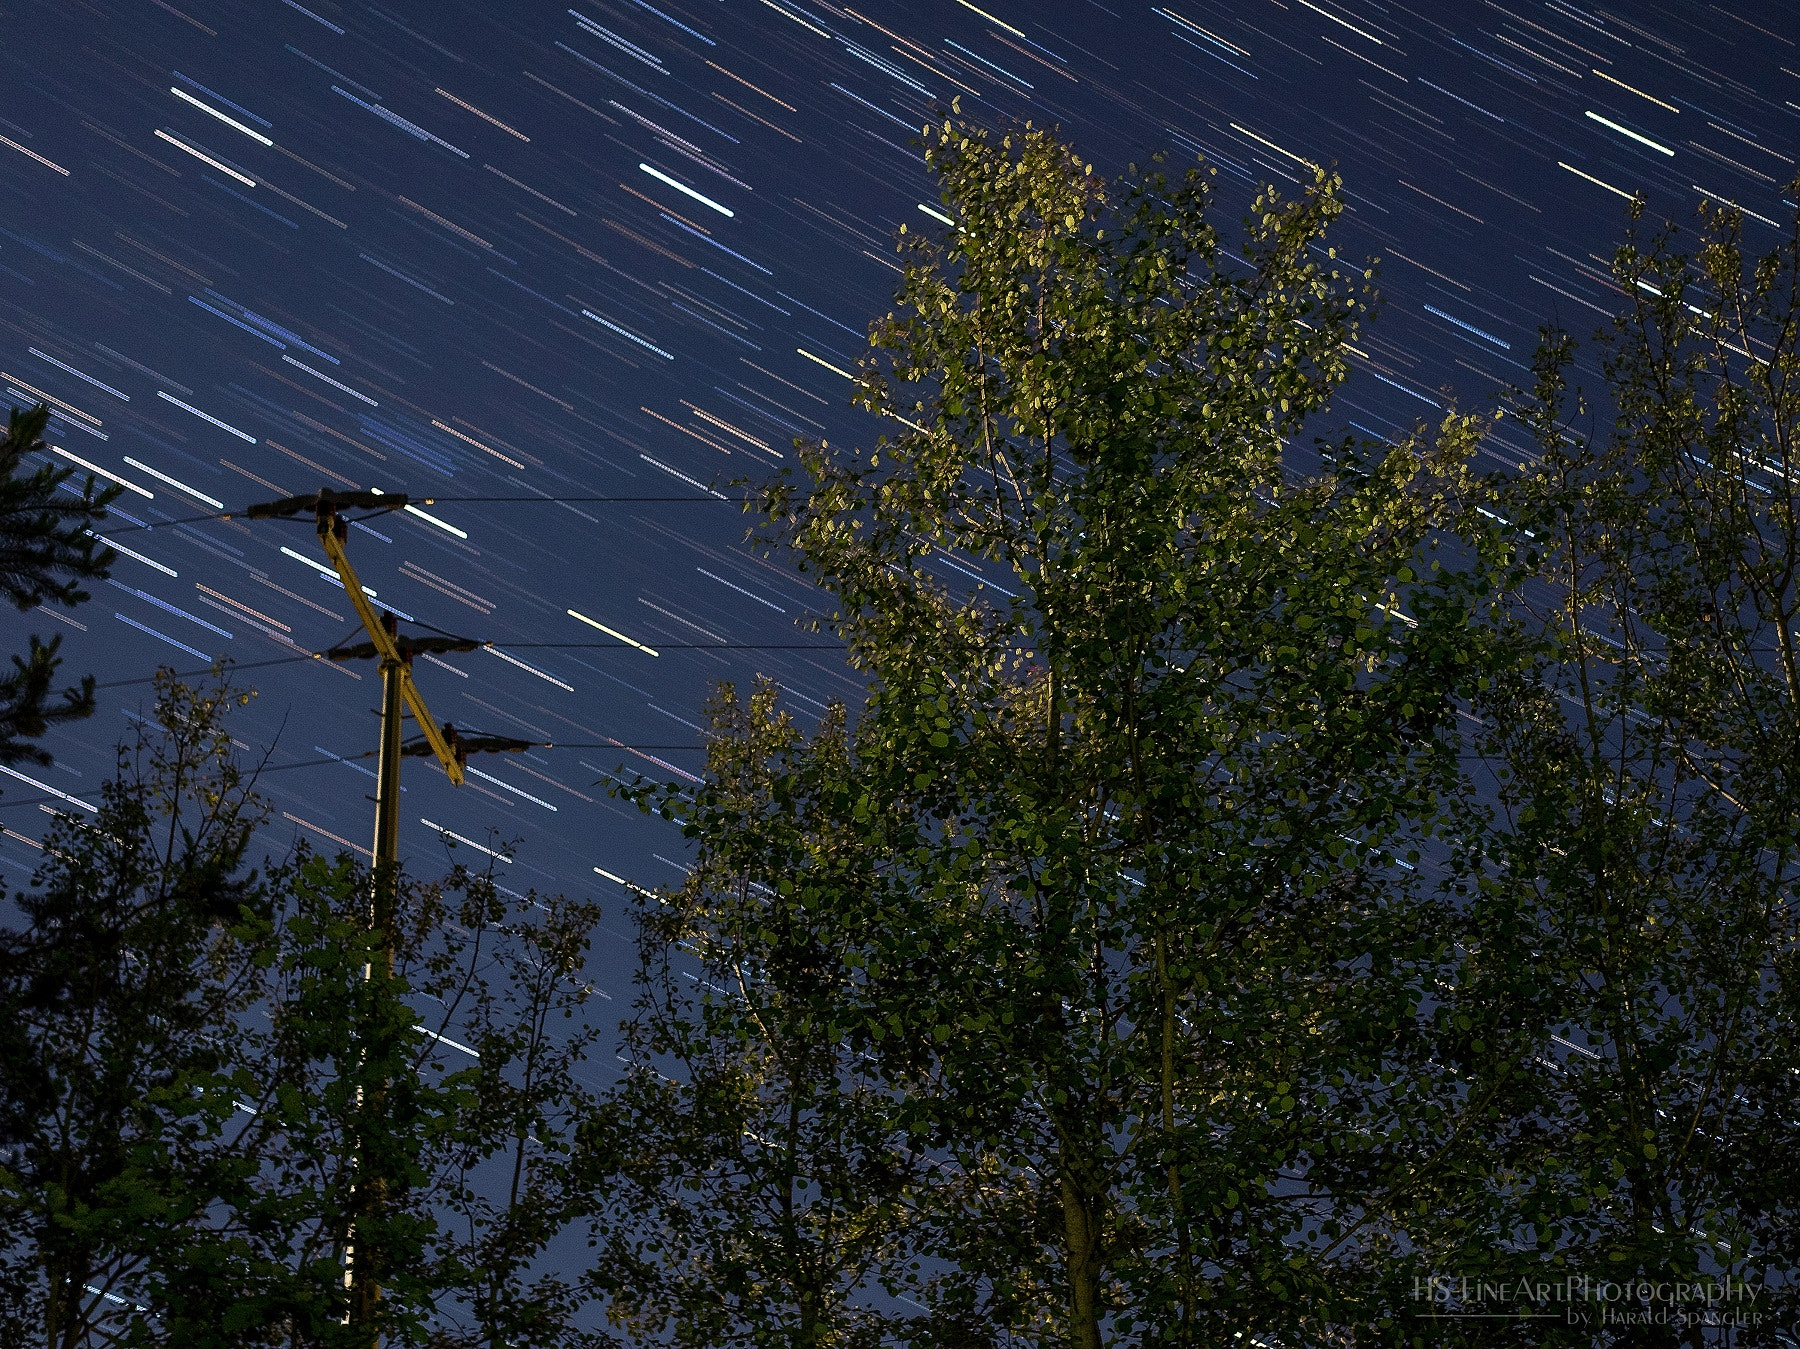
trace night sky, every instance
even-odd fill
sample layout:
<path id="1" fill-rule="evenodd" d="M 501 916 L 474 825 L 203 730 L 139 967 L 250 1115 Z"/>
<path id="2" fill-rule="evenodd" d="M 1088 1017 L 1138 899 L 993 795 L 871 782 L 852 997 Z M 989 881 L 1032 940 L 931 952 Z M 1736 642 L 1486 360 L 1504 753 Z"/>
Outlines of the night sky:
<path id="1" fill-rule="evenodd" d="M 415 872 L 442 870 L 447 829 L 471 864 L 497 851 L 502 885 L 597 895 L 610 911 L 592 969 L 618 1011 L 630 993 L 620 877 L 647 886 L 679 881 L 680 836 L 606 796 L 608 774 L 698 772 L 701 706 L 713 681 L 775 676 L 800 714 L 857 692 L 837 653 L 795 623 L 815 600 L 794 574 L 747 551 L 731 480 L 767 476 L 801 435 L 867 445 L 881 428 L 846 404 L 849 370 L 895 285 L 894 231 L 941 228 L 913 139 L 933 106 L 955 96 L 980 121 L 1052 123 L 1109 174 L 1158 150 L 1216 165 L 1225 234 L 1260 180 L 1296 188 L 1311 160 L 1340 168 L 1351 205 L 1334 242 L 1354 257 L 1380 254 L 1384 302 L 1335 417 L 1387 437 L 1446 405 L 1484 406 L 1501 383 L 1524 379 L 1538 325 L 1554 319 L 1585 336 L 1620 302 L 1604 271 L 1633 192 L 1684 223 L 1706 197 L 1740 204 L 1752 248 L 1775 244 L 1800 146 L 1800 26 L 1770 6 L 1439 2 L 1415 8 L 1372 0 L 1178 0 L 1169 7 L 955 0 L 585 0 L 580 4 L 246 0 L 60 0 L 9 6 L 0 157 L 0 385 L 18 406 L 48 400 L 56 456 L 129 485 L 107 530 L 121 551 L 112 579 L 72 616 L 10 615 L 6 650 L 23 650 L 28 631 L 63 634 L 67 667 L 109 683 L 97 716 L 46 741 L 58 761 L 0 782 L 0 880 L 25 884 L 51 810 L 93 798 L 159 664 L 190 672 L 233 658 L 261 697 L 233 722 L 277 811 L 266 847 L 369 845 L 377 672 L 304 657 L 356 633 L 309 525 L 193 518 L 323 487 L 399 490 L 440 503 L 353 529 L 349 555 L 379 603 L 434 629 L 494 641 L 492 650 L 419 663 L 416 678 L 439 721 L 556 746 L 476 759 L 461 791 L 429 760 L 409 760 L 401 848 Z"/>

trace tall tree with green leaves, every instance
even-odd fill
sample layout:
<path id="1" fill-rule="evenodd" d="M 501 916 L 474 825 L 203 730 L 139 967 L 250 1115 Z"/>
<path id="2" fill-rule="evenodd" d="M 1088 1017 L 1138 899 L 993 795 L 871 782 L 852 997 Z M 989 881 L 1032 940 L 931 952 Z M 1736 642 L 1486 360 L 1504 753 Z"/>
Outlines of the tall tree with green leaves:
<path id="1" fill-rule="evenodd" d="M 833 710 L 810 738 L 777 708 L 774 685 L 761 681 L 745 700 L 727 686 L 713 703 L 706 780 L 678 805 L 698 851 L 687 882 L 677 890 L 636 896 L 641 965 L 633 1016 L 625 1025 L 626 1075 L 585 1130 L 594 1194 L 594 1238 L 602 1252 L 587 1282 L 635 1342 L 666 1342 L 689 1349 L 853 1349 L 887 1343 L 905 1319 L 871 1297 L 911 1286 L 919 1233 L 910 1196 L 929 1164 L 906 1133 L 893 1093 L 850 1044 L 856 1008 L 840 916 L 882 882 L 871 862 L 866 822 L 845 818 L 851 765 L 841 708 Z"/>
<path id="2" fill-rule="evenodd" d="M 50 602 L 73 607 L 89 598 L 81 583 L 105 578 L 114 555 L 91 530 L 122 489 L 114 485 L 101 486 L 90 474 L 77 492 L 70 484 L 76 470 L 47 462 L 27 472 L 25 459 L 44 452 L 48 408 L 41 404 L 26 412 L 13 407 L 0 449 L 0 593 L 22 613 Z M 60 663 L 60 636 L 45 642 L 32 635 L 27 653 L 13 656 L 13 671 L 0 677 L 0 763 L 49 763 L 48 753 L 33 743 L 51 726 L 92 715 L 95 683 L 90 675 L 55 699 L 52 690 Z"/>
<path id="3" fill-rule="evenodd" d="M 1640 204 L 1612 268 L 1627 305 L 1600 337 L 1604 382 L 1585 393 L 1573 386 L 1574 343 L 1549 331 L 1519 412 L 1536 439 L 1537 459 L 1499 486 L 1522 566 L 1506 609 L 1527 660 L 1474 704 L 1486 807 L 1462 830 L 1467 951 L 1453 1003 L 1485 1048 L 1470 1075 L 1492 1086 L 1495 1113 L 1469 1149 L 1479 1183 L 1441 1195 L 1429 1224 L 1439 1266 L 1505 1278 L 1550 1267 L 1617 1281 L 1747 1280 L 1758 1294 L 1723 1308 L 1753 1315 L 1735 1343 L 1770 1343 L 1793 1323 L 1799 1245 L 1800 996 L 1795 899 L 1800 843 L 1800 533 L 1800 232 L 1759 259 L 1746 254 L 1735 213 L 1707 208 L 1692 248 L 1671 225 L 1649 232 Z M 1703 1344 L 1706 1328 L 1672 1321 L 1603 1333 L 1567 1328 L 1567 1343 Z"/>
<path id="4" fill-rule="evenodd" d="M 1484 428 L 1463 416 L 1393 448 L 1338 441 L 1303 459 L 1292 443 L 1327 410 L 1370 300 L 1367 273 L 1338 262 L 1326 232 L 1341 208 L 1336 181 L 1322 173 L 1295 199 L 1259 194 L 1235 258 L 1212 226 L 1208 177 L 1135 173 L 1109 184 L 1055 136 L 1025 126 L 995 135 L 953 118 L 926 130 L 925 152 L 952 223 L 940 237 L 906 236 L 897 312 L 875 324 L 856 399 L 895 429 L 862 455 L 815 444 L 762 502 L 772 536 L 831 597 L 826 620 L 871 686 L 828 790 L 791 805 L 798 765 L 779 762 L 749 804 L 663 795 L 707 855 L 748 818 L 821 832 L 820 805 L 859 881 L 805 888 L 818 863 L 746 872 L 772 894 L 807 893 L 829 942 L 831 1023 L 887 1090 L 913 1147 L 932 1160 L 906 1191 L 929 1252 L 918 1295 L 931 1316 L 905 1333 L 942 1342 L 1197 1345 L 1255 1333 L 1324 1338 L 1381 1321 L 1379 1257 L 1404 1239 L 1401 1216 L 1422 1173 L 1445 1162 L 1466 1122 L 1454 1073 L 1437 1065 L 1437 992 L 1452 956 L 1438 902 L 1409 873 L 1455 785 L 1455 697 L 1482 677 L 1479 586 L 1461 553 L 1437 545 L 1472 519 L 1466 462 Z M 746 964 L 771 937 L 719 899 L 688 921 L 737 925 Z"/>

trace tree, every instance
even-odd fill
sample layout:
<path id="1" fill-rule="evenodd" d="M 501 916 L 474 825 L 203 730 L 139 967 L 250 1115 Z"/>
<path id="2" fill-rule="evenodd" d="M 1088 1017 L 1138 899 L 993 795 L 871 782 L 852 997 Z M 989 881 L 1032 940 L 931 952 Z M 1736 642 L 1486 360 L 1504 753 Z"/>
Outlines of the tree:
<path id="1" fill-rule="evenodd" d="M 574 1349 L 608 1342 L 579 1319 L 587 1303 L 577 1277 L 554 1255 L 559 1241 L 569 1248 L 589 1207 L 578 1130 L 594 1113 L 597 1095 L 584 1065 L 592 1047 L 608 1029 L 588 1011 L 594 990 L 584 977 L 585 958 L 601 911 L 594 902 L 528 894 L 493 925 L 484 959 L 463 955 L 455 996 L 440 1000 L 479 1066 L 469 1081 L 470 1099 L 449 1138 L 435 1199 L 445 1212 L 436 1239 L 437 1282 L 452 1295 L 452 1309 L 437 1298 L 441 1318 L 453 1311 L 456 1329 L 438 1329 L 430 1342 L 435 1349 L 465 1345 L 487 1349 Z M 471 929 L 470 946 L 479 951 L 481 932 Z"/>
<path id="2" fill-rule="evenodd" d="M 1547 1265 L 1622 1281 L 1742 1279 L 1760 1295 L 1726 1309 L 1757 1314 L 1735 1342 L 1771 1344 L 1792 1321 L 1800 1212 L 1795 1123 L 1800 1117 L 1800 971 L 1795 968 L 1800 739 L 1800 446 L 1800 247 L 1793 234 L 1763 259 L 1746 258 L 1735 213 L 1707 208 L 1692 253 L 1671 225 L 1644 238 L 1640 203 L 1612 271 L 1629 304 L 1601 336 L 1604 382 L 1590 397 L 1572 386 L 1575 345 L 1557 330 L 1545 333 L 1534 389 L 1518 401 L 1539 458 L 1500 487 L 1521 564 L 1505 608 L 1526 660 L 1475 703 L 1483 725 L 1474 737 L 1491 793 L 1463 830 L 1467 956 L 1453 1003 L 1485 1050 L 1473 1075 L 1493 1087 L 1494 1115 L 1471 1149 L 1478 1183 L 1436 1195 L 1435 1238 L 1445 1266 L 1506 1278 Z M 1672 1323 L 1613 1331 L 1619 1343 L 1703 1344 L 1705 1327 Z M 1606 1343 L 1605 1333 L 1566 1330 L 1567 1343 Z"/>
<path id="3" fill-rule="evenodd" d="M 847 1042 L 846 957 L 838 918 L 876 883 L 861 830 L 847 829 L 836 813 L 850 766 L 841 709 L 832 711 L 811 739 L 775 708 L 774 686 L 760 681 L 746 702 L 726 686 L 709 709 L 713 734 L 705 783 L 680 808 L 699 850 L 687 881 L 678 891 L 637 895 L 640 962 L 634 1016 L 625 1026 L 626 1075 L 585 1130 L 595 1190 L 594 1239 L 605 1249 L 588 1282 L 634 1340 L 703 1349 L 852 1349 L 884 1343 L 899 1319 L 869 1300 L 908 1285 L 915 1233 L 907 1198 L 926 1164 L 899 1123 L 895 1099 Z"/>
<path id="4" fill-rule="evenodd" d="M 223 718 L 243 698 L 222 683 L 197 691 L 162 674 L 154 716 L 142 721 L 92 819 L 63 816 L 50 830 L 33 888 L 13 897 L 25 924 L 0 936 L 0 1345 L 62 1349 L 117 1344 L 366 1346 L 378 1334 L 387 1345 L 579 1345 L 572 1285 L 540 1264 L 545 1247 L 575 1220 L 569 1144 L 590 1095 L 575 1076 L 595 1031 L 570 1024 L 591 991 L 580 977 L 594 906 L 529 895 L 506 901 L 490 878 L 455 868 L 441 884 L 400 881 L 391 932 L 370 931 L 368 871 L 300 853 L 258 874 L 243 865 L 265 811 L 235 753 Z M 385 1293 L 373 1316 L 347 1324 L 343 1257 L 352 1235 L 372 1260 Z"/>
<path id="5" fill-rule="evenodd" d="M 132 1316 L 137 1292 L 156 1254 L 168 1252 L 212 1197 L 203 1179 L 219 1101 L 206 1099 L 205 1084 L 229 1062 L 223 1046 L 254 993 L 255 963 L 233 958 L 218 937 L 268 902 L 264 885 L 241 868 L 261 808 L 233 760 L 221 717 L 236 697 L 223 687 L 199 693 L 163 676 L 154 713 L 119 752 L 117 775 L 103 787 L 92 820 L 65 813 L 50 827 L 32 889 L 12 896 L 26 926 L 0 932 L 0 1295 L 4 1301 L 0 1340 L 58 1349 L 109 1341 Z"/>
<path id="6" fill-rule="evenodd" d="M 1455 702 L 1488 657 L 1472 621 L 1480 575 L 1438 544 L 1461 528 L 1478 547 L 1465 463 L 1484 427 L 1462 416 L 1396 447 L 1333 443 L 1303 474 L 1290 442 L 1330 404 L 1370 295 L 1324 242 L 1339 205 L 1336 180 L 1321 173 L 1297 200 L 1258 195 L 1238 260 L 1217 240 L 1205 175 L 1134 174 L 1112 186 L 1051 135 L 1025 126 L 997 136 L 949 119 L 926 133 L 926 157 L 953 223 L 942 239 L 907 236 L 898 312 L 875 325 L 857 400 L 900 429 L 859 458 L 814 444 L 763 503 L 773 534 L 834 602 L 828 620 L 871 687 L 829 791 L 791 785 L 824 768 L 775 758 L 751 802 L 725 811 L 707 794 L 659 799 L 697 834 L 703 859 L 758 813 L 817 834 L 828 809 L 836 882 L 808 887 L 818 862 L 775 852 L 744 873 L 751 910 L 784 913 L 788 883 L 829 937 L 816 983 L 853 1050 L 887 1088 L 914 1147 L 931 1157 L 906 1194 L 938 1262 L 923 1269 L 928 1340 L 1198 1345 L 1237 1334 L 1330 1335 L 1380 1320 L 1378 1256 L 1403 1238 L 1397 1212 L 1466 1126 L 1454 1073 L 1436 1066 L 1437 991 L 1452 956 L 1439 904 L 1408 873 L 1455 784 Z M 710 932 L 736 922 L 740 963 L 757 964 L 772 939 L 717 895 L 696 915 Z"/>
<path id="7" fill-rule="evenodd" d="M 398 877 L 391 927 L 375 933 L 367 921 L 373 877 L 345 854 L 331 860 L 303 854 L 281 870 L 259 967 L 258 1017 L 238 1026 L 231 1061 L 213 1087 L 247 1118 L 231 1132 L 219 1176 L 217 1218 L 194 1238 L 194 1253 L 162 1274 L 152 1290 L 168 1342 L 233 1344 L 289 1342 L 344 1349 L 369 1345 L 561 1346 L 582 1344 L 571 1281 L 538 1265 L 544 1251 L 577 1217 L 570 1153 L 575 1123 L 590 1112 L 590 1094 L 576 1076 L 596 1030 L 569 1025 L 592 991 L 579 974 L 596 914 L 593 905 L 539 897 L 503 898 L 491 877 L 457 868 L 430 885 Z M 353 1305 L 343 1277 L 351 1246 L 381 1292 L 372 1308 Z"/>
<path id="8" fill-rule="evenodd" d="M 4 440 L 0 442 L 0 593 L 23 612 L 51 601 L 72 607 L 90 598 L 80 583 L 105 579 L 114 554 L 90 531 L 122 489 L 114 485 L 101 488 L 90 474 L 78 492 L 68 486 L 75 470 L 48 463 L 27 474 L 21 472 L 25 456 L 44 452 L 48 408 L 41 404 L 27 412 L 12 408 Z M 27 654 L 13 657 L 14 670 L 0 678 L 0 763 L 50 763 L 48 753 L 31 743 L 51 726 L 92 715 L 95 683 L 90 675 L 54 703 L 50 696 L 59 664 L 60 636 L 46 643 L 32 635 Z"/>

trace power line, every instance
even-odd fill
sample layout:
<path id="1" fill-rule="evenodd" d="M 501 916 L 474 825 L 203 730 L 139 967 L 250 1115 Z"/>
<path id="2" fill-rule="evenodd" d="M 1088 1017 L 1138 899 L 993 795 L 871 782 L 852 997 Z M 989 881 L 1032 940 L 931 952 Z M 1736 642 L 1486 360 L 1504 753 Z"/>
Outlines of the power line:
<path id="1" fill-rule="evenodd" d="M 703 750 L 709 747 L 703 744 L 649 744 L 613 741 L 593 742 L 542 742 L 522 740 L 518 742 L 532 749 L 572 749 L 589 750 L 612 749 L 655 751 Z M 371 750 L 354 754 L 335 756 L 331 758 L 277 766 L 283 769 L 316 766 L 332 763 L 350 763 L 377 757 L 379 751 Z M 468 738 L 478 738 L 472 733 L 468 733 Z M 408 748 L 417 748 L 416 743 Z"/>
<path id="2" fill-rule="evenodd" d="M 840 651 L 848 649 L 846 644 L 726 643 L 722 644 L 670 643 L 659 642 L 656 650 L 803 650 Z M 505 649 L 575 649 L 634 650 L 638 648 L 616 643 L 533 643 L 489 642 L 487 646 Z"/>
<path id="3" fill-rule="evenodd" d="M 533 744 L 533 748 L 594 750 L 613 749 L 646 751 L 653 750 L 661 752 L 681 750 L 706 750 L 708 745 L 682 744 L 671 744 L 665 745 L 612 742 L 545 742 Z"/>
<path id="4" fill-rule="evenodd" d="M 763 643 L 734 643 L 712 644 L 659 642 L 657 650 L 847 650 L 846 644 L 795 643 L 791 644 Z M 509 649 L 546 649 L 643 650 L 641 646 L 627 642 L 533 643 L 523 642 L 489 641 L 480 644 L 487 647 Z M 413 618 L 409 621 L 447 637 L 455 635 L 422 619 Z"/>
<path id="5" fill-rule="evenodd" d="M 268 773 L 320 766 L 357 759 L 372 757 L 372 752 L 349 756 L 334 756 L 328 759 L 320 759 L 287 764 L 263 765 L 254 770 L 253 777 L 258 778 Z M 44 796 L 14 800 L 0 801 L 0 809 L 45 803 L 61 799 Z"/>
<path id="6" fill-rule="evenodd" d="M 192 678 L 210 674 L 216 669 L 224 669 L 234 671 L 311 661 L 320 657 L 310 654 L 242 664 L 231 662 L 201 670 L 174 673 L 170 677 L 180 679 Z M 161 675 L 154 675 L 149 677 L 98 684 L 96 689 L 109 689 L 154 683 Z"/>
<path id="7" fill-rule="evenodd" d="M 95 536 L 103 539 L 125 533 L 170 526 L 223 520 L 231 518 L 229 514 L 214 513 L 172 519 L 151 523 L 131 525 L 103 531 L 93 531 Z"/>
<path id="8" fill-rule="evenodd" d="M 538 504 L 743 504 L 758 498 L 712 496 L 699 498 L 667 496 L 588 496 L 544 497 L 536 496 L 442 497 L 421 497 L 418 504 L 490 504 L 513 503 Z M 103 538 L 176 525 L 234 520 L 245 513 L 241 511 L 228 511 L 126 526 L 95 532 L 97 537 Z M 397 503 L 393 509 L 400 509 L 404 503 Z"/>
<path id="9" fill-rule="evenodd" d="M 732 651 L 840 651 L 848 649 L 846 644 L 815 644 L 737 643 L 715 644 L 687 643 L 659 643 L 657 650 Z M 327 659 L 325 651 L 303 655 L 246 663 L 227 662 L 223 666 L 173 673 L 170 677 L 178 679 L 196 678 L 211 674 L 217 667 L 229 671 L 248 670 Z M 623 643 L 535 643 L 487 642 L 482 646 L 506 650 L 529 649 L 575 649 L 633 651 L 639 649 Z M 160 675 L 102 683 L 95 687 L 100 690 L 138 686 L 154 683 Z"/>
<path id="10" fill-rule="evenodd" d="M 609 749 L 665 752 L 706 750 L 709 746 L 702 744 L 653 744 L 607 741 L 603 742 L 534 742 L 525 742 L 531 749 L 592 751 Z M 377 757 L 380 751 L 372 750 L 363 752 L 284 764 L 265 764 L 255 769 L 252 776 L 258 778 L 269 773 L 340 764 L 352 764 Z M 0 801 L 0 809 L 47 803 L 62 799 L 44 796 Z"/>
<path id="11" fill-rule="evenodd" d="M 759 499 L 754 497 L 702 497 L 647 496 L 641 497 L 596 496 L 548 497 L 528 496 L 496 497 L 448 497 L 439 496 L 424 499 L 426 504 L 525 503 L 556 504 L 570 503 L 599 504 L 615 503 L 619 504 L 678 503 L 701 504 L 725 504 L 750 502 Z"/>

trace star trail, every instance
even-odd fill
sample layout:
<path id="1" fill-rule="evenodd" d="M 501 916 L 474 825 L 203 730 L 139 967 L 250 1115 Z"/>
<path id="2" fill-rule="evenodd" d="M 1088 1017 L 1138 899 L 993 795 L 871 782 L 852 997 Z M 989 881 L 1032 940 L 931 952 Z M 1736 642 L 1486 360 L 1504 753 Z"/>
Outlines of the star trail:
<path id="1" fill-rule="evenodd" d="M 12 616 L 12 650 L 32 631 L 63 633 L 67 674 L 94 671 L 108 690 L 94 719 L 49 737 L 54 767 L 7 772 L 0 857 L 9 884 L 26 881 L 46 815 L 90 801 L 158 664 L 191 671 L 228 657 L 261 695 L 234 723 L 275 806 L 270 849 L 297 834 L 326 849 L 367 847 L 379 684 L 372 671 L 308 658 L 357 631 L 309 524 L 217 518 L 256 501 L 332 488 L 405 492 L 417 505 L 356 523 L 347 547 L 377 603 L 426 628 L 492 643 L 473 654 L 422 658 L 417 677 L 436 714 L 469 733 L 530 738 L 540 748 L 483 762 L 458 791 L 426 760 L 408 766 L 401 849 L 417 871 L 440 866 L 449 840 L 512 886 L 602 894 L 679 879 L 680 838 L 606 795 L 619 773 L 690 777 L 701 767 L 701 705 L 713 681 L 773 675 L 802 712 L 857 690 L 836 647 L 796 625 L 814 602 L 801 578 L 747 549 L 736 496 L 787 462 L 795 436 L 867 445 L 882 428 L 846 402 L 869 319 L 890 307 L 896 229 L 942 229 L 945 218 L 911 138 L 953 96 L 978 121 L 1052 124 L 1109 174 L 1159 151 L 1217 168 L 1223 224 L 1267 181 L 1293 191 L 1321 164 L 1343 172 L 1351 208 L 1336 233 L 1341 254 L 1380 257 L 1384 306 L 1336 412 L 1365 435 L 1390 437 L 1451 403 L 1480 408 L 1504 384 L 1523 381 L 1540 323 L 1591 331 L 1620 303 L 1606 265 L 1633 195 L 1682 222 L 1704 201 L 1738 206 L 1753 249 L 1779 239 L 1800 142 L 1800 31 L 1773 6 L 1261 0 L 1144 5 L 948 0 L 583 0 L 582 5 L 258 0 L 58 0 L 13 7 L 0 152 L 0 387 L 15 405 L 49 404 L 54 457 L 124 487 L 105 531 L 120 555 L 111 580 L 80 610 Z M 618 996 L 633 962 L 622 936 L 594 953 L 596 981 Z M 1517 452 L 1503 426 L 1489 452 Z"/>

